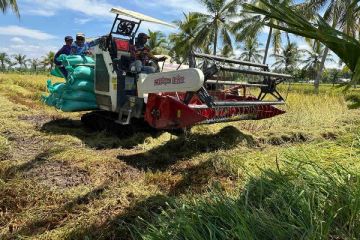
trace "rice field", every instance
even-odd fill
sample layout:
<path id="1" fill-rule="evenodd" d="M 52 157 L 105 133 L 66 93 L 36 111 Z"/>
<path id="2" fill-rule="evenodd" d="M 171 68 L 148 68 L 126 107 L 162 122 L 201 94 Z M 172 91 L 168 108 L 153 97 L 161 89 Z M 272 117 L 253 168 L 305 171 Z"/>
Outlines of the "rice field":
<path id="1" fill-rule="evenodd" d="M 192 128 L 190 134 L 176 135 L 166 132 L 140 132 L 128 137 L 118 137 L 105 132 L 95 132 L 84 127 L 80 121 L 81 113 L 63 113 L 42 104 L 40 100 L 46 89 L 46 81 L 49 77 L 56 81 L 62 81 L 45 75 L 0 74 L 0 239 L 358 239 L 360 235 L 359 175 L 360 133 L 359 122 L 360 110 L 348 108 L 353 104 L 345 99 L 359 99 L 360 93 L 356 88 L 346 93 L 329 85 L 321 86 L 320 95 L 313 95 L 311 85 L 292 84 L 287 97 L 287 113 L 272 119 L 198 126 Z M 282 90 L 286 96 L 287 85 Z"/>

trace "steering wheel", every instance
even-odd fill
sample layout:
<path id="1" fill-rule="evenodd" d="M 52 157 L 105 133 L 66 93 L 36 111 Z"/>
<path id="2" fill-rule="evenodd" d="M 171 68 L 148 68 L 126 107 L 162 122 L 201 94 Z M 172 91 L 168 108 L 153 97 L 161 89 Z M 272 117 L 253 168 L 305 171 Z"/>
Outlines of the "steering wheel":
<path id="1" fill-rule="evenodd" d="M 155 68 L 155 72 L 160 72 L 160 67 L 158 61 L 154 59 L 153 59 L 149 60 L 149 61 L 147 65 Z"/>

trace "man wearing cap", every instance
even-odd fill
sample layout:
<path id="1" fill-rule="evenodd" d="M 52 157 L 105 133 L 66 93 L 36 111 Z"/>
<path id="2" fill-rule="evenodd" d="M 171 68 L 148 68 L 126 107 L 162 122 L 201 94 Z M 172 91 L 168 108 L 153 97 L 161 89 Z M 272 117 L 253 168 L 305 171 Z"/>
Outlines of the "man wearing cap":
<path id="1" fill-rule="evenodd" d="M 85 35 L 82 33 L 77 33 L 76 37 L 76 41 L 72 44 L 71 49 L 71 55 L 86 55 L 90 53 L 89 50 L 92 47 L 98 44 L 98 43 L 100 39 L 97 39 L 93 41 L 89 42 L 85 42 Z"/>
<path id="2" fill-rule="evenodd" d="M 147 34 L 143 33 L 139 33 L 135 44 L 131 49 L 131 53 L 132 61 L 133 61 L 130 66 L 131 71 L 150 73 L 154 73 L 156 71 L 155 67 L 151 66 L 150 65 L 150 60 L 159 61 L 165 61 L 166 57 L 157 58 L 151 53 L 151 49 L 146 46 L 147 41 L 149 37 Z"/>
<path id="3" fill-rule="evenodd" d="M 65 67 L 62 66 L 62 63 L 57 60 L 57 59 L 61 54 L 70 55 L 72 43 L 73 43 L 73 38 L 70 36 L 66 36 L 65 39 L 65 45 L 55 54 L 54 59 L 54 63 L 57 65 L 64 76 L 67 77 L 67 72 L 65 68 Z"/>

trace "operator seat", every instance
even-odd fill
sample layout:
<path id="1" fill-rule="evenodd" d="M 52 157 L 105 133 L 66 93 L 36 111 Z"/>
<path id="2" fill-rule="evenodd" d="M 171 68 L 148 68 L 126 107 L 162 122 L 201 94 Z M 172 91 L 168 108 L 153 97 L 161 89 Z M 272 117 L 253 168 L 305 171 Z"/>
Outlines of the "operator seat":
<path id="1" fill-rule="evenodd" d="M 112 38 L 111 46 L 110 50 L 110 54 L 112 58 L 113 62 L 116 66 L 118 70 L 122 70 L 128 72 L 130 67 L 131 60 L 130 47 L 130 41 L 126 39 L 114 38 Z"/>

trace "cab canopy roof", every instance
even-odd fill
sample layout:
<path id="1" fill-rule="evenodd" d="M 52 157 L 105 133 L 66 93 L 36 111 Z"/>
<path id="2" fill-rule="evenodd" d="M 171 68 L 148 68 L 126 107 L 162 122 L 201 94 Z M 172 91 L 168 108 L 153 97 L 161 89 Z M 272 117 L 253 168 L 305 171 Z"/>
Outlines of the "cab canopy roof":
<path id="1" fill-rule="evenodd" d="M 154 23 L 170 27 L 175 28 L 176 28 L 176 26 L 158 19 L 139 13 L 130 10 L 119 8 L 112 8 L 110 12 L 120 15 L 121 15 L 133 18 L 139 20 L 147 22 Z"/>

